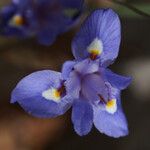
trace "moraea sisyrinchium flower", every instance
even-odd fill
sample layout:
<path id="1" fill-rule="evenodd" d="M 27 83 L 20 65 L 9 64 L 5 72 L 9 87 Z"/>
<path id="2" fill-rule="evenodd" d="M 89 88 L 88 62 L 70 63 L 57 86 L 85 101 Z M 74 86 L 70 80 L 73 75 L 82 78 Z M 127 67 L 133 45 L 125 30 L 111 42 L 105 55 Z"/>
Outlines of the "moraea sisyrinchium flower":
<path id="1" fill-rule="evenodd" d="M 102 133 L 115 138 L 127 135 L 128 133 L 128 128 L 126 119 L 121 106 L 120 94 L 121 90 L 125 89 L 131 82 L 131 78 L 118 75 L 106 68 L 109 65 L 115 60 L 118 54 L 121 36 L 120 33 L 120 22 L 117 14 L 110 9 L 95 10 L 87 19 L 75 37 L 72 44 L 72 49 L 75 60 L 65 62 L 62 68 L 62 73 L 47 70 L 36 72 L 28 76 L 21 80 L 13 91 L 11 102 L 18 102 L 25 111 L 32 115 L 37 117 L 48 118 L 55 117 L 64 114 L 72 105 L 72 120 L 76 133 L 82 136 L 89 133 L 93 125 Z"/>
<path id="2" fill-rule="evenodd" d="M 32 0 L 13 0 L 12 4 L 3 8 L 0 13 L 1 22 L 0 23 L 0 34 L 3 35 L 11 36 L 28 37 L 36 36 L 41 44 L 49 45 L 52 44 L 58 35 L 68 30 L 74 25 L 78 22 L 77 21 L 83 10 L 83 6 L 84 0 Z"/>

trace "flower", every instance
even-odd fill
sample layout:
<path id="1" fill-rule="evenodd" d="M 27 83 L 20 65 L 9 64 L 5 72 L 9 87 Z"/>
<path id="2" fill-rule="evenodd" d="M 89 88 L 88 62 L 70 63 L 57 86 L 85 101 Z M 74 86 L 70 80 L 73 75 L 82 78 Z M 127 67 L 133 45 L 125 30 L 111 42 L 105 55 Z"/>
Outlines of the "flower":
<path id="1" fill-rule="evenodd" d="M 0 34 L 3 35 L 11 36 L 28 37 L 37 36 L 38 40 L 41 44 L 49 45 L 53 43 L 58 35 L 69 30 L 77 21 L 83 10 L 83 4 L 84 0 L 35 0 L 37 1 L 31 0 L 13 0 L 13 2 L 8 6 L 4 7 L 1 11 L 0 15 L 1 21 L 0 25 L 1 29 Z"/>
<path id="2" fill-rule="evenodd" d="M 128 131 L 127 122 L 121 106 L 120 94 L 121 90 L 125 89 L 131 82 L 131 78 L 118 75 L 114 73 L 106 67 L 114 61 L 118 55 L 120 40 L 120 22 L 116 13 L 110 9 L 95 10 L 86 20 L 73 40 L 72 49 L 75 60 L 65 62 L 62 68 L 62 72 L 60 73 L 49 70 L 41 71 L 31 74 L 20 81 L 12 93 L 11 102 L 18 102 L 25 111 L 34 116 L 43 118 L 55 117 L 64 114 L 72 105 L 72 120 L 76 133 L 81 136 L 89 133 L 94 123 L 95 127 L 102 133 L 115 138 L 127 135 Z"/>

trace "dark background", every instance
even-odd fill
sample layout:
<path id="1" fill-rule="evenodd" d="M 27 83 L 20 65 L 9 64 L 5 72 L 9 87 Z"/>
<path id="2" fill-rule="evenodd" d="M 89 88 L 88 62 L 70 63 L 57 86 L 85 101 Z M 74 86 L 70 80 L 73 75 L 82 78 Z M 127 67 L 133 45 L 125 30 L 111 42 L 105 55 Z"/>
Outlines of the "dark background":
<path id="1" fill-rule="evenodd" d="M 34 118 L 25 113 L 18 105 L 13 105 L 9 103 L 10 99 L 10 95 L 12 90 L 21 78 L 35 71 L 45 69 L 50 69 L 60 71 L 63 62 L 70 59 L 74 59 L 71 53 L 71 41 L 73 37 L 78 30 L 79 26 L 76 28 L 63 35 L 59 36 L 55 43 L 51 46 L 47 47 L 39 45 L 34 39 L 22 40 L 12 38 L 0 37 L 0 150 L 76 150 L 96 150 L 101 149 L 105 150 L 109 149 L 114 150 L 150 150 L 150 19 L 135 13 L 125 7 L 111 3 L 106 0 L 92 0 L 88 2 L 88 6 L 97 7 L 112 7 L 117 11 L 121 18 L 122 26 L 122 40 L 119 57 L 115 63 L 110 68 L 114 71 L 121 74 L 133 76 L 133 81 L 130 87 L 126 90 L 122 92 L 122 103 L 128 120 L 130 133 L 129 136 L 118 139 L 114 139 L 106 136 L 100 133 L 93 127 L 93 130 L 87 136 L 83 137 L 78 136 L 74 131 L 70 118 L 71 111 L 68 112 L 63 116 L 53 119 L 40 119 Z M 144 11 L 150 14 L 150 0 L 128 0 L 127 2 Z M 8 0 L 0 0 L 0 6 L 2 6 L 8 2 Z M 81 23 L 84 20 L 86 13 L 82 17 Z"/>

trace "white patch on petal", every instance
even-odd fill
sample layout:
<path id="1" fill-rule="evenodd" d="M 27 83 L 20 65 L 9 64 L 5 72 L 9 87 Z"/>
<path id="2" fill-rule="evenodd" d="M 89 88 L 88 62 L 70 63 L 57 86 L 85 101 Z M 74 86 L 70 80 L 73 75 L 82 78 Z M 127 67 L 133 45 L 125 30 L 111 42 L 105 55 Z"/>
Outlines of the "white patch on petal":
<path id="1" fill-rule="evenodd" d="M 114 114 L 117 110 L 117 106 L 116 99 L 111 99 L 113 100 L 109 100 L 106 105 L 106 111 L 109 113 Z"/>
<path id="2" fill-rule="evenodd" d="M 60 103 L 61 98 L 60 94 L 57 89 L 53 88 L 51 88 L 47 90 L 42 93 L 42 95 L 45 99 L 54 101 L 58 103 L 59 101 Z"/>
<path id="3" fill-rule="evenodd" d="M 9 22 L 9 25 L 15 27 L 21 27 L 22 26 L 24 21 L 22 16 L 18 14 L 16 15 L 14 15 Z"/>
<path id="4" fill-rule="evenodd" d="M 103 44 L 101 40 L 97 38 L 95 38 L 92 42 L 87 48 L 87 51 L 92 54 L 99 55 L 102 53 L 103 49 Z"/>

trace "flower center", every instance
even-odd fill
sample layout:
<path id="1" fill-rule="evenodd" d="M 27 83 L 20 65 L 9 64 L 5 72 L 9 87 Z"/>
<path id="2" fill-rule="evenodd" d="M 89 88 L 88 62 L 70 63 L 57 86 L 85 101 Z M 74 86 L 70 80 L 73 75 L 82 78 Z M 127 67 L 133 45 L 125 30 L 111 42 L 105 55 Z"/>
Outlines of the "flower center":
<path id="1" fill-rule="evenodd" d="M 98 50 L 90 50 L 90 58 L 91 60 L 95 60 L 97 57 L 98 56 L 100 55 L 100 51 Z"/>
<path id="2" fill-rule="evenodd" d="M 117 108 L 116 99 L 112 99 L 108 101 L 106 105 L 106 111 L 112 114 L 114 114 L 116 112 Z"/>
<path id="3" fill-rule="evenodd" d="M 101 102 L 103 102 L 101 103 L 105 105 L 105 110 L 110 113 L 113 114 L 116 112 L 117 108 L 116 99 L 107 100 L 107 101 L 104 99 L 102 95 L 98 94 L 99 97 Z"/>
<path id="4" fill-rule="evenodd" d="M 97 59 L 98 56 L 100 56 L 103 50 L 103 46 L 102 41 L 97 38 L 95 38 L 87 48 L 88 54 L 89 52 L 89 58 L 90 56 L 91 60 L 93 60 Z"/>

